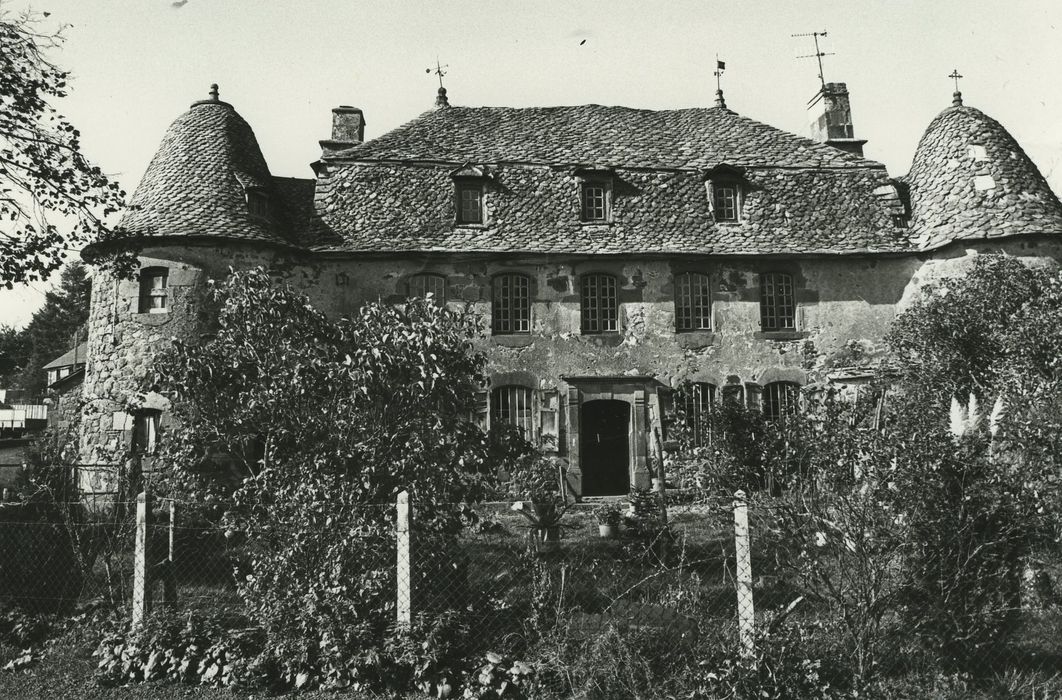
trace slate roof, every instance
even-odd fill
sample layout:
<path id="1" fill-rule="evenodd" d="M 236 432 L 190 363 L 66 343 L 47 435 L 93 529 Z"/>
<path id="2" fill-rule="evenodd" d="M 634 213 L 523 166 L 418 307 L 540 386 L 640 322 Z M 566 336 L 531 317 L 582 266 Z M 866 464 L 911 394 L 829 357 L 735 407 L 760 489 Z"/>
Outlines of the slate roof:
<path id="1" fill-rule="evenodd" d="M 898 251 L 907 248 L 906 231 L 895 226 L 890 205 L 874 191 L 894 187 L 883 165 L 719 108 L 655 111 L 589 105 L 551 108 L 450 108 L 433 111 L 377 139 L 325 157 L 328 176 L 319 180 L 316 205 L 320 231 L 344 242 L 343 250 L 385 252 L 426 251 L 637 254 L 811 254 Z M 486 205 L 489 215 L 485 227 L 454 226 L 453 165 L 487 166 Z M 613 220 L 609 226 L 587 226 L 578 221 L 579 166 L 613 170 Z M 716 224 L 710 211 L 705 174 L 724 163 L 743 174 L 745 195 L 741 223 Z"/>
<path id="2" fill-rule="evenodd" d="M 75 356 L 77 360 L 77 364 L 82 364 L 86 363 L 88 346 L 87 341 L 79 344 L 76 348 L 68 351 L 45 365 L 42 369 L 54 369 L 74 365 Z"/>
<path id="3" fill-rule="evenodd" d="M 959 240 L 995 238 L 1023 234 L 1062 233 L 1062 206 L 1043 176 L 1014 139 L 998 122 L 977 109 L 960 105 L 943 110 L 930 124 L 917 147 L 910 173 L 903 179 L 909 184 L 913 215 L 911 228 L 912 248 L 931 249 Z"/>
<path id="4" fill-rule="evenodd" d="M 469 161 L 488 163 L 591 164 L 630 168 L 705 169 L 721 163 L 739 166 L 767 165 L 779 167 L 858 167 L 871 162 L 815 141 L 789 133 L 721 108 L 697 108 L 660 111 L 593 105 L 540 108 L 456 107 L 434 110 L 374 140 L 328 156 L 332 159 L 441 161 L 459 164 Z"/>
<path id="5" fill-rule="evenodd" d="M 289 219 L 295 219 L 281 204 L 295 187 L 283 182 L 278 188 L 266 164 L 252 129 L 229 104 L 215 99 L 196 102 L 170 125 L 142 180 L 134 192 L 120 225 L 141 236 L 202 236 L 286 244 L 292 236 Z M 262 189 L 270 199 L 273 212 L 270 220 L 252 216 L 247 209 L 246 194 L 248 187 Z M 305 185 L 303 189 L 301 201 L 305 202 Z"/>

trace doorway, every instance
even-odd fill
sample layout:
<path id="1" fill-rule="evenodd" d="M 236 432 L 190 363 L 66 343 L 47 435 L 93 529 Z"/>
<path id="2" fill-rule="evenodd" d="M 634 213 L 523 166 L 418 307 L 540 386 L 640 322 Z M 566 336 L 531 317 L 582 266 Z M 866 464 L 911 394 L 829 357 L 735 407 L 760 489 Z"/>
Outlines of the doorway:
<path id="1" fill-rule="evenodd" d="M 582 475 L 582 496 L 611 496 L 628 494 L 630 489 L 630 403 L 612 398 L 582 402 L 580 417 L 580 459 Z"/>

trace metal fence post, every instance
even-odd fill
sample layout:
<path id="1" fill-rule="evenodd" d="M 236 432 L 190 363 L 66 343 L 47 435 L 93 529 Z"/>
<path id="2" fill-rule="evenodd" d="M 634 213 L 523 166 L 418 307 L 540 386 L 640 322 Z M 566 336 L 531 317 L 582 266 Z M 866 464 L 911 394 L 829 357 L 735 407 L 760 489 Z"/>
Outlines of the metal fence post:
<path id="1" fill-rule="evenodd" d="M 408 492 L 404 490 L 398 494 L 396 505 L 396 540 L 397 546 L 396 571 L 397 593 L 397 625 L 401 628 L 409 628 L 411 624 L 411 561 L 410 522 L 411 510 Z"/>
<path id="2" fill-rule="evenodd" d="M 737 605 L 739 638 L 742 656 L 748 658 L 755 654 L 754 624 L 754 612 L 750 542 L 747 501 L 745 492 L 739 489 L 735 494 L 734 507 Z"/>
<path id="3" fill-rule="evenodd" d="M 146 618 L 151 606 L 151 568 L 149 562 L 150 535 L 149 530 L 152 518 L 150 497 L 145 491 L 137 495 L 136 506 L 136 525 L 134 555 L 134 575 L 132 597 L 132 624 L 134 628 L 141 626 Z"/>

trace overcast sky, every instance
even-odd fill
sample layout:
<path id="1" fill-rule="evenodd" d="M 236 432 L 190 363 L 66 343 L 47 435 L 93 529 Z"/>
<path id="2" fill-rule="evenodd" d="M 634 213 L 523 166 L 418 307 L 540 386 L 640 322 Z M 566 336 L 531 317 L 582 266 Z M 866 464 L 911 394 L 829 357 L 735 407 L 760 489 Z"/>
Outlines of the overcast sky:
<path id="1" fill-rule="evenodd" d="M 416 117 L 432 106 L 438 79 L 425 71 L 440 59 L 452 105 L 543 106 L 593 103 L 659 109 L 712 105 L 716 54 L 727 63 L 722 85 L 731 110 L 799 134 L 808 134 L 807 102 L 819 87 L 815 60 L 796 58 L 814 51 L 810 38 L 791 38 L 791 34 L 826 30 L 825 80 L 848 83 L 856 136 L 867 139 L 866 156 L 885 163 L 894 177 L 906 173 L 920 136 L 933 116 L 950 104 L 953 85 L 947 74 L 958 67 L 965 101 L 1000 121 L 1025 149 L 1058 192 L 1062 192 L 1062 82 L 1055 77 L 1062 55 L 1062 3 L 1057 0 L 874 0 L 818 1 L 717 0 L 650 2 L 646 0 L 408 1 L 304 0 L 37 0 L 32 6 L 71 26 L 55 61 L 73 72 L 71 94 L 59 107 L 81 131 L 83 147 L 88 156 L 132 193 L 169 123 L 218 83 L 222 94 L 253 127 L 273 175 L 313 177 L 308 164 L 319 156 L 318 140 L 330 137 L 330 108 L 346 103 L 364 109 L 369 139 Z M 0 294 L 0 323 L 24 324 L 42 299 L 41 285 Z M 22 0 L 0 0 L 9 11 L 26 6 Z"/>

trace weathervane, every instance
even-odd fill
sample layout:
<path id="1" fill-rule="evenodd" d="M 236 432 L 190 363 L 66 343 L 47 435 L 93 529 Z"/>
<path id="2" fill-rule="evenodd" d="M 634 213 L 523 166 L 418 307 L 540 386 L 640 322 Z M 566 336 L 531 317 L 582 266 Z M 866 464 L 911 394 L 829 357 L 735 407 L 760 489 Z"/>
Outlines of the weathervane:
<path id="1" fill-rule="evenodd" d="M 448 65 L 440 65 L 438 57 L 435 65 L 437 66 L 433 69 L 429 67 L 426 69 L 426 73 L 435 73 L 438 77 L 440 90 L 444 88 L 442 79 L 446 72 L 444 69 L 448 67 Z"/>
<path id="2" fill-rule="evenodd" d="M 962 95 L 959 89 L 959 79 L 963 78 L 956 67 L 948 77 L 953 79 L 955 83 L 955 90 L 953 94 L 953 106 L 962 106 Z"/>
<path id="3" fill-rule="evenodd" d="M 445 87 L 443 85 L 443 78 L 446 73 L 445 69 L 449 65 L 441 65 L 437 56 L 435 69 L 427 68 L 426 73 L 434 73 L 438 76 L 439 84 L 438 92 L 435 103 L 436 108 L 448 107 L 449 105 Z"/>
<path id="4" fill-rule="evenodd" d="M 715 103 L 718 108 L 726 109 L 726 106 L 721 87 L 721 76 L 725 69 L 725 62 L 719 60 L 717 53 L 716 56 L 717 67 L 713 74 L 715 75 L 717 82 L 716 100 Z"/>
<path id="5" fill-rule="evenodd" d="M 834 53 L 821 51 L 818 41 L 819 37 L 827 37 L 827 30 L 822 32 L 817 32 L 797 34 L 792 34 L 791 37 L 804 37 L 809 36 L 813 37 L 815 48 L 815 53 L 807 55 L 799 56 L 796 58 L 809 58 L 813 57 L 817 59 L 819 71 L 818 76 L 820 80 L 821 89 L 820 94 L 825 93 L 825 84 L 822 57 L 830 55 L 834 55 Z M 818 99 L 818 95 L 810 101 L 813 102 Z"/>

